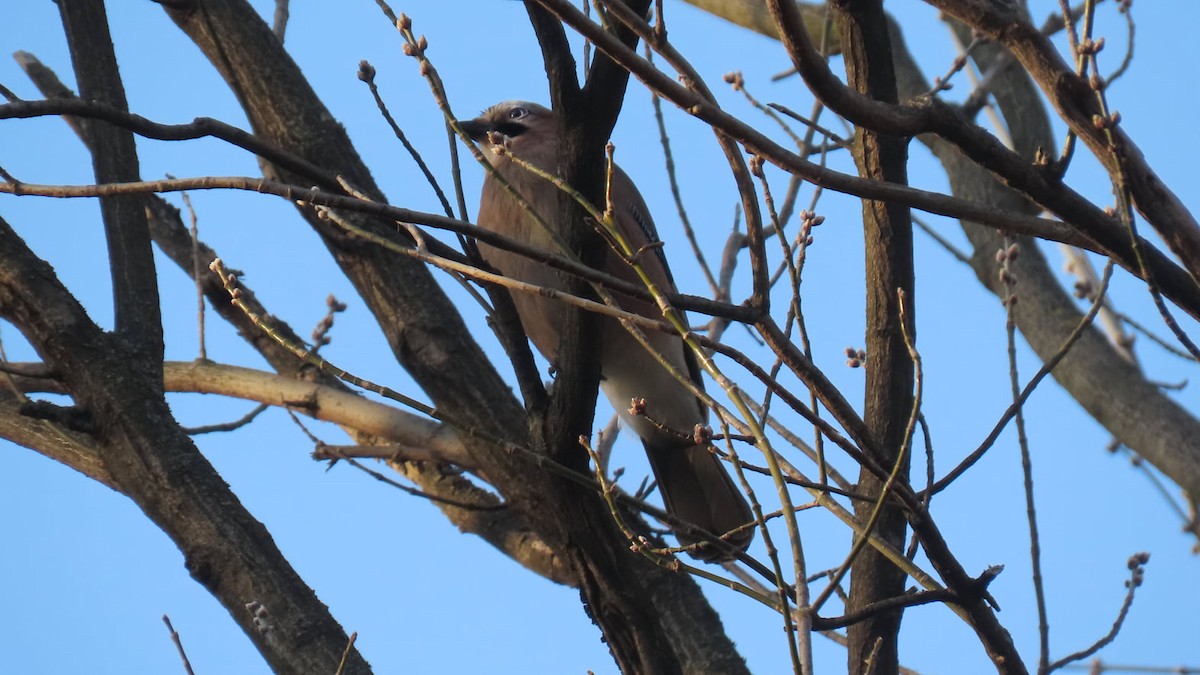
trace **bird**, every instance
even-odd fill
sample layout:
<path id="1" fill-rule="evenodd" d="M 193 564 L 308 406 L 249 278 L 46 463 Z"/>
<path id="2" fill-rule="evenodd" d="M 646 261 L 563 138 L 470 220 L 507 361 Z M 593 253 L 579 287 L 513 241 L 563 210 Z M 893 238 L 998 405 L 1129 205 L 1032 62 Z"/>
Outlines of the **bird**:
<path id="1" fill-rule="evenodd" d="M 698 442 L 695 430 L 707 422 L 707 408 L 688 388 L 658 362 L 614 317 L 600 317 L 600 387 L 627 426 L 642 440 L 667 512 L 718 537 L 755 520 L 747 501 L 707 442 Z M 548 173 L 555 173 L 558 151 L 559 121 L 553 110 L 528 101 L 505 101 L 489 107 L 476 119 L 457 122 L 464 133 L 483 146 L 483 153 L 499 175 L 556 231 L 589 224 L 557 222 L 559 188 L 511 160 L 512 155 Z M 654 254 L 637 257 L 659 288 L 673 293 L 676 289 L 645 200 L 627 174 L 614 165 L 611 181 L 611 196 L 616 224 L 635 250 L 654 250 Z M 552 252 L 559 252 L 555 238 L 489 172 L 485 178 L 476 222 L 477 226 Z M 559 356 L 559 328 L 568 305 L 540 294 L 514 291 L 511 295 L 526 336 L 553 367 Z M 567 290 L 563 273 L 522 255 L 480 242 L 478 248 L 483 261 L 506 277 L 561 291 Z M 706 562 L 723 562 L 746 550 L 754 537 L 754 528 L 747 527 L 726 536 L 727 547 L 715 546 L 677 532 L 677 537 L 693 557 Z M 672 365 L 702 387 L 697 361 L 680 337 L 660 331 L 647 331 L 648 342 Z M 613 293 L 623 310 L 661 320 L 661 311 L 649 300 Z M 632 266 L 621 256 L 610 250 L 603 271 L 623 280 L 640 283 Z M 491 143 L 503 145 L 504 152 L 489 151 Z"/>

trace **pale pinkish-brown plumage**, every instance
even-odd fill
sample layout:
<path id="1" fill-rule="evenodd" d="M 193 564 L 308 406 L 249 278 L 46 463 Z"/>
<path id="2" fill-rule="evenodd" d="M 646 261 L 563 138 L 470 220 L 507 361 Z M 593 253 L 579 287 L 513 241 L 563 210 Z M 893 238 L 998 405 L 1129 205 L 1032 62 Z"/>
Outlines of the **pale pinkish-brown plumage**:
<path id="1" fill-rule="evenodd" d="M 642 439 L 668 510 L 677 517 L 718 536 L 753 519 L 750 508 L 715 454 L 706 447 L 687 440 L 696 425 L 706 423 L 707 412 L 698 399 L 613 318 L 603 318 L 601 331 L 601 388 L 628 427 Z M 531 102 L 509 101 L 491 107 L 478 118 L 461 124 L 466 132 L 484 145 L 484 152 L 498 172 L 553 228 L 559 188 L 509 160 L 509 152 L 547 172 L 554 172 L 557 156 L 558 121 L 552 111 Z M 549 251 L 559 251 L 554 239 L 490 175 L 485 179 L 477 225 Z M 556 362 L 559 344 L 558 328 L 567 305 L 537 294 L 513 292 L 513 299 L 527 336 L 551 364 Z M 617 225 L 636 250 L 658 239 L 644 200 L 626 173 L 615 167 L 611 187 Z M 561 290 L 567 287 L 559 271 L 517 254 L 480 243 L 480 252 L 488 263 L 506 276 L 537 285 Z M 698 369 L 679 336 L 651 330 L 646 337 L 665 360 L 700 384 Z M 661 255 L 643 255 L 640 261 L 660 289 L 676 289 Z M 637 274 L 617 253 L 609 252 L 605 271 L 619 278 L 639 284 Z M 623 309 L 649 317 L 662 318 L 655 304 L 623 295 L 617 297 Z M 694 555 L 705 560 L 722 560 L 731 556 L 713 546 L 701 547 Z M 727 538 L 734 548 L 744 550 L 753 538 L 752 528 Z M 489 150 L 488 133 L 499 134 L 507 152 L 500 155 Z M 631 399 L 646 399 L 646 417 L 628 413 Z M 655 421 L 672 431 L 658 428 Z"/>

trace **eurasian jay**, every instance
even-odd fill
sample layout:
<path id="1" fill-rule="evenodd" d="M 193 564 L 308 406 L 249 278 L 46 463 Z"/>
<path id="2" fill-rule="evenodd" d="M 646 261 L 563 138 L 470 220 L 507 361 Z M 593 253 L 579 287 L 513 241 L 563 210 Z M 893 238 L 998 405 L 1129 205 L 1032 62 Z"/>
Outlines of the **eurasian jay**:
<path id="1" fill-rule="evenodd" d="M 694 428 L 707 422 L 707 411 L 695 395 L 666 370 L 615 318 L 601 318 L 601 388 L 628 427 L 642 439 L 667 510 L 675 517 L 719 536 L 754 520 L 748 504 L 718 458 L 706 445 L 695 443 Z M 476 119 L 458 124 L 471 138 L 484 144 L 483 152 L 497 172 L 553 227 L 587 226 L 583 223 L 556 223 L 559 188 L 510 160 L 511 154 L 544 171 L 554 174 L 557 159 L 559 122 L 553 111 L 532 102 L 510 101 L 492 106 Z M 489 174 L 484 182 L 477 225 L 543 249 L 560 252 L 551 235 Z M 557 361 L 559 346 L 558 328 L 568 305 L 536 293 L 512 292 L 513 301 L 527 336 L 552 366 Z M 618 166 L 613 169 L 611 193 L 617 223 L 636 251 L 659 240 L 644 199 L 631 180 Z M 479 250 L 486 262 L 505 276 L 544 287 L 566 290 L 561 273 L 545 264 L 480 242 Z M 679 371 L 701 384 L 697 363 L 678 335 L 648 330 L 648 342 Z M 659 247 L 638 258 L 660 288 L 672 292 L 676 289 Z M 659 319 L 662 312 L 650 301 L 614 293 L 623 310 Z M 617 253 L 609 251 L 604 272 L 638 284 L 634 269 Z M 732 558 L 729 553 L 710 545 L 698 547 L 692 555 L 707 562 Z M 725 539 L 736 550 L 745 550 L 753 537 L 753 528 L 746 528 Z M 645 415 L 630 413 L 631 401 L 645 399 Z M 505 153 L 492 152 L 488 136 L 503 143 Z M 685 535 L 679 538 L 686 544 L 695 543 Z"/>

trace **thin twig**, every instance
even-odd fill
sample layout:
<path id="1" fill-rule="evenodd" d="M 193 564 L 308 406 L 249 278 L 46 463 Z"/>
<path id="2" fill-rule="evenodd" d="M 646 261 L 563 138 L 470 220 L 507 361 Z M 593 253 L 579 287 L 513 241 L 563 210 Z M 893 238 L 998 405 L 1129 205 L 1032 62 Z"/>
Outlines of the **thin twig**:
<path id="1" fill-rule="evenodd" d="M 960 250 L 922 219 L 916 216 L 911 216 L 912 222 L 922 231 L 933 239 L 949 253 L 959 261 L 965 264 L 970 264 L 971 261 L 970 256 Z"/>
<path id="2" fill-rule="evenodd" d="M 198 358 L 203 361 L 207 359 L 205 322 L 206 316 L 206 305 L 204 297 L 204 289 L 202 281 L 204 276 L 204 262 L 201 258 L 200 251 L 200 241 L 198 235 L 198 218 L 188 193 L 185 189 L 180 194 L 189 215 L 190 224 L 189 233 L 191 238 L 193 282 L 197 297 Z M 175 178 L 169 174 L 167 178 Z"/>
<path id="3" fill-rule="evenodd" d="M 935 483 L 926 493 L 935 494 L 943 490 L 979 460 L 994 443 L 1018 409 L 1032 393 L 1044 378 L 1049 375 L 1070 350 L 1091 324 L 1101 306 L 1099 302 L 1094 302 L 1088 312 L 1084 315 L 1056 353 L 1044 362 L 1041 368 L 1026 385 L 1017 400 L 1009 406 L 980 446 L 964 459 L 942 478 Z M 1113 265 L 1111 258 L 1105 268 L 1102 283 L 1106 288 L 1112 273 Z"/>
<path id="4" fill-rule="evenodd" d="M 249 424 L 260 414 L 271 406 L 265 403 L 261 403 L 248 413 L 237 420 L 231 422 L 193 427 L 183 427 L 182 430 L 189 435 L 196 435 L 219 432 L 228 432 L 236 430 Z"/>
<path id="5" fill-rule="evenodd" d="M 798 121 L 811 129 L 815 130 L 831 141 L 836 145 L 847 150 L 851 149 L 853 144 L 825 127 L 818 124 L 815 120 L 804 116 L 781 104 L 771 102 L 768 106 Z"/>
<path id="6" fill-rule="evenodd" d="M 1200 675 L 1200 667 L 1182 666 L 1158 666 L 1107 664 L 1096 658 L 1087 665 L 1071 664 L 1064 666 L 1064 670 L 1085 670 L 1091 675 L 1119 674 L 1126 673 L 1176 675 Z"/>
<path id="7" fill-rule="evenodd" d="M 1200 361 L 1200 350 L 1178 324 L 1164 301 L 1154 275 L 1149 270 L 1133 211 L 1133 195 L 1128 174 L 1129 153 L 1123 150 L 1123 144 L 1118 138 L 1116 129 L 1120 123 L 1120 114 L 1110 110 L 1106 94 L 1106 84 L 1100 76 L 1097 56 L 1102 48 L 1102 40 L 1092 41 L 1091 34 L 1096 0 L 1085 0 L 1083 36 L 1079 44 L 1071 44 L 1077 60 L 1077 74 L 1081 76 L 1090 69 L 1092 73 L 1089 83 L 1095 95 L 1100 113 L 1094 118 L 1094 123 L 1106 138 L 1108 148 L 1116 164 L 1112 177 L 1117 198 L 1116 214 L 1127 231 L 1139 271 L 1164 322 L 1187 351 Z"/>
<path id="8" fill-rule="evenodd" d="M 397 138 L 402 144 L 421 171 L 427 182 L 431 186 L 440 202 L 447 217 L 453 217 L 454 213 L 449 202 L 438 181 L 423 159 L 420 153 L 412 144 L 394 118 L 380 94 L 375 81 L 376 69 L 368 62 L 364 60 L 359 63 L 358 78 L 366 84 L 375 101 L 377 107 Z"/>
<path id="9" fill-rule="evenodd" d="M 352 651 L 357 638 L 357 632 L 352 632 L 349 638 L 337 670 L 335 671 L 335 675 L 342 675 L 343 672 L 348 660 L 348 658 Z"/>
<path id="10" fill-rule="evenodd" d="M 810 639 L 812 614 L 808 609 L 809 592 L 807 584 L 801 583 L 791 590 L 783 575 L 782 566 L 775 543 L 756 493 L 746 479 L 744 470 L 733 443 L 729 438 L 727 421 L 721 420 L 722 429 L 725 433 L 726 450 L 732 460 L 736 477 L 748 497 L 755 520 L 775 575 L 776 589 L 784 620 L 784 630 L 794 671 L 803 675 L 811 675 L 812 656 Z M 800 569 L 804 570 L 804 557 L 802 549 L 793 553 Z M 796 608 L 794 614 L 789 606 L 790 590 L 795 592 Z M 797 580 L 805 579 L 805 575 L 798 575 Z"/>
<path id="11" fill-rule="evenodd" d="M 162 618 L 168 629 L 171 638 L 180 656 L 185 672 L 189 675 L 195 675 L 192 667 L 183 647 L 179 634 L 173 627 L 168 615 L 164 614 Z"/>
<path id="12" fill-rule="evenodd" d="M 1017 258 L 1020 249 L 1006 237 L 1003 248 L 996 254 L 1000 263 L 999 278 L 1005 289 L 1004 303 L 1006 311 L 1005 325 L 1010 385 L 1015 414 L 1015 422 L 1020 452 L 1027 520 L 1029 529 L 1032 584 L 1035 593 L 1039 636 L 1039 658 L 1038 673 L 1044 675 L 1049 661 L 1049 625 L 1042 569 L 1040 537 L 1035 504 L 1031 455 L 1026 431 L 1017 362 L 1016 345 L 1016 312 L 1019 296 L 1016 291 L 1018 279 L 1013 272 L 1012 264 Z M 1096 304 L 1103 306 L 1103 298 L 1097 297 Z"/>
<path id="13" fill-rule="evenodd" d="M 1068 664 L 1087 658 L 1112 642 L 1120 631 L 1132 605 L 1137 588 L 1141 586 L 1144 580 L 1144 568 L 1150 558 L 1149 554 L 1144 552 L 1132 555 L 1128 562 L 1130 577 L 1126 584 L 1126 595 L 1116 618 L 1109 632 L 1088 648 L 1069 655 L 1050 664 L 1045 671 L 1047 674 Z"/>
<path id="14" fill-rule="evenodd" d="M 1121 5 L 1120 13 L 1125 16 L 1127 29 L 1127 34 L 1126 49 L 1123 60 L 1117 69 L 1106 78 L 1107 84 L 1110 85 L 1116 80 L 1126 73 L 1132 62 L 1134 54 L 1136 31 L 1136 27 L 1132 15 L 1132 3 Z"/>
<path id="15" fill-rule="evenodd" d="M 321 348 L 333 340 L 328 336 L 333 327 L 336 314 L 343 312 L 347 309 L 347 305 L 337 300 L 331 293 L 326 300 L 327 311 L 314 329 L 311 335 L 311 341 L 313 346 L 311 351 L 315 356 Z"/>
<path id="16" fill-rule="evenodd" d="M 273 18 L 272 32 L 281 44 L 284 42 L 286 29 L 289 19 L 289 6 L 290 0 L 275 0 L 275 8 Z"/>
<path id="17" fill-rule="evenodd" d="M 682 199 L 677 177 L 672 149 L 662 110 L 661 99 L 657 94 L 652 93 L 651 101 L 657 126 L 659 130 L 661 146 L 663 150 L 667 174 L 671 191 L 686 238 L 689 243 L 713 294 L 714 299 L 720 300 L 727 299 L 728 295 L 722 295 L 722 289 L 718 284 L 699 244 Z M 653 53 L 647 44 L 645 49 L 646 59 L 652 62 Z"/>
<path id="18" fill-rule="evenodd" d="M 1169 353 L 1180 358 L 1193 362 L 1197 361 L 1196 357 L 1187 352 L 1176 347 L 1128 315 L 1120 312 L 1115 312 L 1115 316 L 1139 333 L 1146 336 L 1146 337 Z"/>
<path id="19" fill-rule="evenodd" d="M 400 490 L 412 496 L 423 498 L 435 503 L 442 504 L 466 510 L 483 512 L 490 511 L 500 511 L 509 508 L 508 503 L 485 504 L 471 503 L 439 496 L 400 483 L 379 472 L 368 467 L 349 456 L 337 454 L 331 447 L 317 441 L 317 448 L 322 452 L 335 458 L 330 460 L 329 469 L 339 462 L 345 462 L 380 482 Z M 289 414 L 293 415 L 293 420 L 298 422 L 298 418 L 289 410 Z"/>
<path id="20" fill-rule="evenodd" d="M 617 500 L 618 492 L 615 483 L 609 481 L 603 472 L 599 471 L 600 459 L 585 436 L 580 436 L 578 440 L 591 459 L 595 470 L 594 475 L 613 519 L 618 528 L 630 543 L 630 549 L 658 566 L 675 571 L 683 571 L 714 582 L 738 592 L 780 612 L 785 612 L 772 598 L 736 581 L 724 578 L 705 570 L 688 565 L 672 554 L 673 549 L 659 550 L 649 545 L 649 541 L 643 536 L 637 534 L 626 522 Z M 686 547 L 673 550 L 682 550 Z"/>
<path id="21" fill-rule="evenodd" d="M 1110 344 L 1118 354 L 1141 372 L 1137 357 L 1133 350 L 1133 338 L 1125 332 L 1118 316 L 1113 308 L 1111 298 L 1106 297 L 1098 315 L 1098 321 Z M 1075 288 L 1075 296 L 1090 299 L 1099 285 L 1099 278 L 1088 256 L 1081 249 L 1060 244 L 1060 248 L 1065 256 L 1067 271 L 1076 277 Z"/>
<path id="22" fill-rule="evenodd" d="M 1172 487 L 1168 486 L 1155 471 L 1152 465 L 1144 461 L 1142 457 L 1132 450 L 1126 447 L 1110 447 L 1114 452 L 1123 449 L 1128 456 L 1131 465 L 1138 471 L 1143 474 L 1167 504 L 1171 511 L 1177 514 L 1186 526 L 1190 519 L 1186 507 L 1178 503 Z M 1116 445 L 1115 439 L 1112 445 Z"/>

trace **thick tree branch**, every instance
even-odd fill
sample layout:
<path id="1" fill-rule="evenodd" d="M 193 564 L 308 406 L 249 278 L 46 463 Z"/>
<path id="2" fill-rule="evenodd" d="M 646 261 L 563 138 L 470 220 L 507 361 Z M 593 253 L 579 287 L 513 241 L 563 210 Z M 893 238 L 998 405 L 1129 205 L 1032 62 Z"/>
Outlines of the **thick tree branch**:
<path id="1" fill-rule="evenodd" d="M 1071 131 L 1084 141 L 1112 176 L 1123 171 L 1137 208 L 1187 268 L 1194 280 L 1200 283 L 1200 225 L 1179 198 L 1157 175 L 1135 142 L 1116 124 L 1111 131 L 1117 147 L 1111 147 L 1108 133 L 1095 122 L 1102 117 L 1095 93 L 1087 80 L 1066 63 L 1052 42 L 1019 11 L 1018 5 L 977 0 L 928 0 L 931 4 L 1007 47 L 1038 85 Z"/>
<path id="2" fill-rule="evenodd" d="M 580 592 L 593 620 L 600 626 L 617 664 L 626 672 L 686 672 L 697 669 L 737 672 L 745 668 L 714 613 L 704 611 L 685 623 L 638 599 L 652 590 L 651 572 L 659 571 L 644 559 L 613 558 L 605 551 L 617 530 L 607 510 L 594 508 L 603 503 L 595 494 L 579 494 L 577 486 L 556 482 L 545 485 L 546 496 L 559 499 L 564 506 L 557 519 L 569 539 L 571 530 L 590 532 L 588 536 L 574 541 L 568 558 L 580 579 Z M 585 89 L 578 87 L 573 60 L 561 22 L 533 1 L 525 3 L 542 49 L 553 105 L 560 119 L 557 175 L 595 204 L 603 204 L 605 169 L 603 150 L 622 105 L 628 73 L 600 58 Z M 545 410 L 533 411 L 539 423 L 534 425 L 534 442 L 544 444 L 551 457 L 571 468 L 587 472 L 587 456 L 575 439 L 590 430 L 600 372 L 599 316 L 575 310 L 561 327 L 556 382 Z M 567 245 L 589 266 L 602 268 L 608 248 L 590 227 L 558 228 Z M 556 217 L 561 222 L 586 223 L 586 215 L 580 205 L 565 194 L 560 194 Z M 681 650 L 681 636 L 705 634 L 713 641 L 696 652 L 697 643 Z M 576 280 L 568 291 L 575 295 L 591 294 L 586 285 Z"/>
<path id="3" fill-rule="evenodd" d="M 129 364 L 149 374 L 161 363 L 163 347 L 156 274 L 142 198 L 130 196 L 114 196 L 100 199 L 113 284 L 116 330 L 140 355 L 138 362 Z M 90 0 L 64 0 L 59 6 L 81 96 L 85 99 L 104 103 L 121 112 L 128 111 L 124 88 L 119 75 L 103 2 Z M 100 183 L 139 180 L 138 161 L 132 133 L 119 127 L 95 124 L 88 129 L 96 180 Z"/>
<path id="4" fill-rule="evenodd" d="M 97 425 L 96 450 L 115 483 L 181 548 L 190 573 L 223 603 L 277 672 L 299 673 L 333 669 L 341 659 L 347 637 L 325 608 L 284 559 L 264 527 L 250 516 L 171 418 L 162 395 L 162 376 L 152 383 L 130 366 L 138 358 L 122 338 L 100 331 L 44 262 L 36 258 L 5 222 L 0 224 L 0 314 L 17 325 L 55 371 L 62 374 L 66 390 Z M 271 612 L 272 631 L 261 632 L 244 603 L 255 599 Z M 356 652 L 351 654 L 350 672 L 369 672 L 369 667 Z"/>
<path id="5" fill-rule="evenodd" d="M 437 498 L 436 504 L 453 524 L 463 531 L 473 532 L 531 570 L 559 583 L 572 583 L 569 573 L 512 509 L 499 513 L 453 506 L 467 503 L 496 504 L 496 496 L 461 477 L 457 471 L 426 463 L 419 465 L 393 460 L 392 467 L 419 485 L 423 492 Z M 41 111 L 62 110 L 54 105 L 66 103 L 141 134 L 167 138 L 191 138 L 212 133 L 253 152 L 262 153 L 334 189 L 341 189 L 335 178 L 300 158 L 237 129 L 216 121 L 198 120 L 190 125 L 162 125 L 100 105 L 77 100 L 49 69 L 42 66 L 32 55 L 21 54 L 22 66 L 45 96 L 66 101 L 43 101 Z M 332 388 L 336 392 L 348 392 L 345 385 L 330 375 L 314 370 L 253 324 L 245 312 L 233 307 L 223 286 L 214 275 L 205 274 L 196 280 L 216 311 L 242 335 L 279 373 L 314 380 Z M 151 235 L 157 245 L 189 276 L 194 276 L 193 255 L 208 261 L 218 256 L 202 242 L 193 242 L 176 209 L 157 196 L 146 201 Z M 32 447 L 104 482 L 106 477 L 97 477 L 85 454 L 50 443 L 29 444 L 39 437 L 14 430 L 11 440 Z M 269 314 L 243 283 L 241 301 L 260 317 Z M 286 324 L 277 321 L 273 328 L 294 344 L 302 343 Z M 361 442 L 371 442 L 369 437 L 351 427 L 347 430 Z M 85 124 L 71 124 L 86 146 Z M 168 390 L 171 386 L 169 368 L 166 377 Z M 67 117 L 69 121 L 87 118 Z"/>
<path id="6" fill-rule="evenodd" d="M 315 229 L 323 233 L 336 260 L 373 310 L 397 357 L 442 413 L 466 427 L 487 430 L 490 435 L 520 441 L 525 436 L 523 411 L 477 346 L 463 322 L 420 264 L 374 246 L 342 241 L 324 224 L 306 214 Z M 685 669 L 740 670 L 745 669 L 692 580 L 657 568 L 626 550 L 623 540 L 609 540 L 581 527 L 580 520 L 566 526 L 561 514 L 585 512 L 590 523 L 610 522 L 603 502 L 581 487 L 569 487 L 559 477 L 531 471 L 528 464 L 494 451 L 491 445 L 467 439 L 474 460 L 513 507 L 520 510 L 538 534 L 587 585 L 592 564 L 613 566 L 627 584 L 605 590 L 617 603 L 620 594 L 635 593 L 652 606 L 658 622 L 654 634 L 639 636 L 644 643 L 672 651 Z M 173 3 L 163 8 L 208 56 L 237 94 L 257 134 L 342 175 L 377 202 L 384 200 L 340 128 L 252 8 L 242 0 L 216 0 L 202 3 Z M 359 227 L 385 235 L 391 221 L 364 220 Z"/>
<path id="7" fill-rule="evenodd" d="M 539 0 L 664 98 L 745 145 L 749 152 L 761 155 L 766 161 L 824 188 L 874 200 L 892 202 L 949 217 L 969 220 L 1014 233 L 1037 236 L 1091 250 L 1113 258 L 1125 269 L 1140 277 L 1141 269 L 1126 232 L 1119 221 L 1003 146 L 997 139 L 957 114 L 950 106 L 933 97 L 910 103 L 928 106 L 930 124 L 911 129 L 912 133 L 933 132 L 946 134 L 973 158 L 1021 190 L 1032 190 L 1042 204 L 1064 218 L 1062 222 L 1048 221 L 937 193 L 849 176 L 814 163 L 779 145 L 757 129 L 728 114 L 702 96 L 674 80 L 603 31 L 565 0 Z M 1200 318 L 1200 291 L 1188 273 L 1147 242 L 1141 244 L 1150 268 L 1165 295 L 1195 318 Z"/>
<path id="8" fill-rule="evenodd" d="M 22 446 L 34 449 L 41 454 L 55 460 L 108 487 L 120 491 L 112 476 L 105 467 L 95 440 L 87 434 L 72 430 L 51 420 L 39 419 L 24 414 L 23 410 L 26 400 L 3 386 L 0 390 L 0 436 Z"/>
<path id="9" fill-rule="evenodd" d="M 1057 381 L 1101 424 L 1122 443 L 1139 453 L 1193 496 L 1200 491 L 1200 422 L 1118 353 L 1102 335 L 1090 328 L 1052 373 Z M 1016 289 L 1020 298 L 1015 318 L 1019 329 L 1036 353 L 1044 360 L 1055 354 L 1077 325 L 1083 315 L 1033 240 L 1019 238 L 1011 240 L 1021 247 L 1021 257 L 1011 263 L 1020 281 Z M 992 82 L 992 90 L 1018 151 L 1032 158 L 1038 147 L 1053 147 L 1048 117 L 1037 99 L 1037 92 L 1026 71 L 1015 64 L 999 72 Z M 945 167 L 954 194 L 1006 209 L 1036 212 L 1037 208 L 1005 186 L 947 142 L 933 135 L 919 136 Z M 970 263 L 981 283 L 1001 298 L 1011 293 L 999 280 L 995 252 L 1005 245 L 1003 236 L 993 229 L 965 219 L 961 226 L 975 249 Z M 897 67 L 912 79 L 911 91 L 921 91 L 929 88 L 901 42 L 895 42 Z M 1009 52 L 996 45 L 982 45 L 973 52 L 982 69 L 988 70 Z"/>
<path id="10" fill-rule="evenodd" d="M 156 278 L 142 198 L 120 197 L 102 201 L 116 304 L 116 333 L 102 333 L 41 261 L 35 257 L 5 223 L 0 228 L 0 256 L 5 260 L 0 307 L 59 373 L 80 409 L 95 420 L 100 457 L 114 480 L 181 548 L 193 575 L 223 602 L 274 668 L 284 673 L 333 668 L 341 659 L 347 637 L 274 546 L 264 528 L 247 513 L 174 422 L 164 401 L 161 372 L 163 349 Z M 59 4 L 82 96 L 124 109 L 125 103 L 102 3 L 88 0 L 66 0 Z M 89 125 L 88 133 L 98 180 L 137 180 L 138 171 L 132 136 L 128 131 L 105 125 Z M 247 596 L 280 613 L 267 633 L 255 628 L 252 615 L 244 608 Z M 350 672 L 367 672 L 369 668 L 357 652 L 349 652 Z"/>
<path id="11" fill-rule="evenodd" d="M 899 483 L 906 483 L 910 456 L 904 451 L 906 426 L 913 413 L 914 368 L 906 342 L 915 337 L 914 278 L 911 217 L 908 208 L 900 204 L 863 200 L 863 219 L 867 276 L 866 369 L 864 420 L 877 445 L 876 462 L 888 468 L 899 463 Z M 869 106 L 891 107 L 898 99 L 887 26 L 881 0 L 835 0 L 832 5 L 839 27 L 848 84 Z M 899 609 L 870 615 L 847 628 L 849 673 L 897 673 L 899 667 L 898 636 L 902 613 Z M 853 152 L 860 176 L 882 182 L 907 183 L 907 139 L 874 131 L 866 121 L 856 125 Z M 873 604 L 903 594 L 905 574 L 874 549 L 866 549 L 853 562 L 847 614 L 854 614 Z M 861 523 L 876 516 L 875 532 L 898 549 L 903 547 L 906 529 L 905 514 L 894 505 L 877 512 L 875 503 L 856 502 L 855 509 Z M 869 494 L 879 494 L 884 482 L 863 467 L 857 488 Z M 796 31 L 805 34 L 803 24 L 790 25 L 781 21 L 780 31 L 786 44 Z M 796 21 L 799 12 L 787 1 Z M 819 54 L 811 57 L 824 64 Z"/>

